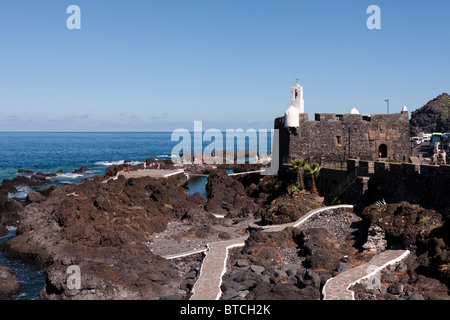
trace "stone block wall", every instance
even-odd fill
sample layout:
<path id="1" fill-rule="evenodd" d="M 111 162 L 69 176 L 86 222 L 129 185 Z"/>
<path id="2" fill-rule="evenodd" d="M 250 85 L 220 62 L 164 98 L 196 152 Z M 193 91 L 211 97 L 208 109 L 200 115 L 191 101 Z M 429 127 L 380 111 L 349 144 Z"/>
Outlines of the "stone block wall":
<path id="1" fill-rule="evenodd" d="M 419 165 L 404 163 L 395 163 L 373 162 L 373 173 L 368 176 L 364 183 L 355 184 L 344 197 L 346 199 L 350 201 L 353 199 L 363 199 L 364 205 L 367 205 L 383 199 L 389 203 L 404 201 L 415 203 L 430 207 L 448 208 L 450 214 L 450 192 L 448 192 L 450 184 L 450 166 Z M 347 173 L 351 172 L 352 168 L 362 165 L 367 167 L 367 163 L 353 160 L 349 160 L 347 166 Z"/>
<path id="2" fill-rule="evenodd" d="M 308 121 L 307 114 L 300 114 L 300 124 L 298 128 L 284 128 L 284 118 L 276 118 L 275 123 L 275 129 L 279 129 L 280 135 L 280 159 L 287 158 L 304 158 L 312 162 L 320 163 L 321 159 L 327 163 L 337 163 L 353 157 L 363 160 L 373 161 L 379 158 L 380 150 L 385 154 L 381 155 L 386 158 L 408 159 L 411 155 L 409 120 L 408 112 L 403 112 L 399 114 L 391 114 L 364 116 L 357 114 L 351 114 L 337 115 L 333 113 L 325 114 L 316 114 L 315 121 Z"/>

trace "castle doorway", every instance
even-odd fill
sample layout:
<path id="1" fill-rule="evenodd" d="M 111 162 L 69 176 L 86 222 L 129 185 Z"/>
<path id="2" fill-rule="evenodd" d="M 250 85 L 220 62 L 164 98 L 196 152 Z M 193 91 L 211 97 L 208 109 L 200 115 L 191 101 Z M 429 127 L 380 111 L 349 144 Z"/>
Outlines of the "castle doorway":
<path id="1" fill-rule="evenodd" d="M 385 144 L 381 144 L 379 147 L 379 155 L 378 153 L 379 158 L 387 158 L 388 153 L 387 146 Z"/>

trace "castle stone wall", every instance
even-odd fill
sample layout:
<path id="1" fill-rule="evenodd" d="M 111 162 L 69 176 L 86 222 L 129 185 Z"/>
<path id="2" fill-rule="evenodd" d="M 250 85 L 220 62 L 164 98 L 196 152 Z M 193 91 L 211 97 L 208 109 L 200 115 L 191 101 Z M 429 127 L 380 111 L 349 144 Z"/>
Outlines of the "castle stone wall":
<path id="1" fill-rule="evenodd" d="M 305 158 L 311 162 L 324 163 L 338 163 L 354 157 L 370 161 L 377 160 L 381 149 L 385 154 L 381 156 L 387 158 L 408 159 L 411 155 L 409 120 L 408 112 L 403 112 L 396 114 L 386 114 L 366 116 L 358 114 L 351 114 L 337 115 L 333 113 L 323 113 L 315 115 L 315 121 L 309 121 L 307 114 L 299 114 L 299 127 L 288 128 L 284 127 L 284 118 L 276 118 L 275 123 L 275 129 L 279 129 L 280 135 L 280 157 L 285 163 L 295 158 Z"/>
<path id="2" fill-rule="evenodd" d="M 450 195 L 448 187 L 450 184 L 450 166 L 419 165 L 406 163 L 395 163 L 373 162 L 374 171 L 366 176 L 365 184 L 357 185 L 353 186 L 344 197 L 345 200 L 351 202 L 357 199 L 363 199 L 365 205 L 367 205 L 383 199 L 389 203 L 405 201 L 431 207 L 450 208 Z M 350 159 L 347 166 L 347 174 L 354 168 L 361 166 L 361 161 L 357 161 Z"/>

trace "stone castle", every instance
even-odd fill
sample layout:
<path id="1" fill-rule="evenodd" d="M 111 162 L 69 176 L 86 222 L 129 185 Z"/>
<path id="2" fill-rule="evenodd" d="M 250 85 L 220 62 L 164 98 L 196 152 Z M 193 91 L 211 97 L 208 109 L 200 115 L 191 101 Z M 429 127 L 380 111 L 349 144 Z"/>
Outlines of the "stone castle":
<path id="1" fill-rule="evenodd" d="M 372 161 L 382 159 L 396 159 L 408 161 L 411 153 L 409 115 L 405 106 L 400 113 L 387 114 L 361 115 L 355 107 L 347 114 L 323 113 L 316 113 L 314 121 L 308 121 L 308 114 L 304 112 L 303 88 L 297 83 L 291 90 L 291 97 L 290 106 L 286 111 L 284 116 L 275 119 L 275 129 L 279 129 L 279 154 L 281 163 L 287 164 L 296 158 L 303 158 L 320 164 L 333 163 L 340 163 L 352 158 L 358 158 L 362 160 Z"/>

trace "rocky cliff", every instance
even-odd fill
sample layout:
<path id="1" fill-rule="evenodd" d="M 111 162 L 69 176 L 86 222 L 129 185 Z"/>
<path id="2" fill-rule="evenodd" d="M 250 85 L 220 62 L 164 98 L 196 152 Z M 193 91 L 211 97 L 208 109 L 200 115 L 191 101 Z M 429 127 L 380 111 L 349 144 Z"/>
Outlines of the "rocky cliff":
<path id="1" fill-rule="evenodd" d="M 450 132 L 450 97 L 447 93 L 443 93 L 432 100 L 422 107 L 411 113 L 410 123 L 412 134 L 416 135 L 420 131 L 431 133 L 434 132 Z"/>

